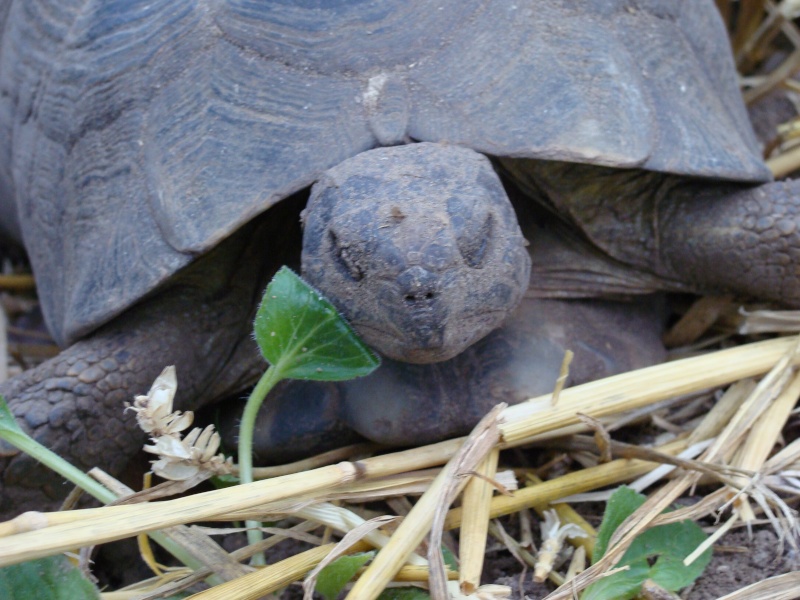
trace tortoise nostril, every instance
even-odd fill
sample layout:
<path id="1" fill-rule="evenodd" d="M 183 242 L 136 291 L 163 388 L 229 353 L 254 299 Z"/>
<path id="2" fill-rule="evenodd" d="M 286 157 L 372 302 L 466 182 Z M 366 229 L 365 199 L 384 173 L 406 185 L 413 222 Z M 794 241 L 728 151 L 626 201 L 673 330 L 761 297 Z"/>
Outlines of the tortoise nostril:
<path id="1" fill-rule="evenodd" d="M 416 264 L 399 275 L 397 280 L 398 290 L 402 295 L 403 300 L 407 305 L 412 306 L 423 304 L 427 305 L 435 299 L 438 295 L 440 280 L 437 274 L 431 272 Z"/>
<path id="2" fill-rule="evenodd" d="M 404 301 L 409 304 L 414 304 L 420 301 L 425 300 L 433 300 L 436 296 L 435 292 L 429 291 L 424 293 L 411 293 L 404 295 Z"/>

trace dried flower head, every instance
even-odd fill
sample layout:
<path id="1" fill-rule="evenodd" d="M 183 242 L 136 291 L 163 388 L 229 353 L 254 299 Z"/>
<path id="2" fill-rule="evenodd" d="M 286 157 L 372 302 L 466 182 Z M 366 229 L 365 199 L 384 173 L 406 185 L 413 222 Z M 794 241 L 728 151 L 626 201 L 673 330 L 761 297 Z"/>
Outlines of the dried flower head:
<path id="1" fill-rule="evenodd" d="M 569 537 L 587 537 L 587 533 L 580 527 L 574 523 L 561 524 L 558 514 L 555 510 L 546 510 L 544 514 L 544 519 L 540 524 L 542 543 L 537 562 L 534 569 L 534 581 L 539 582 L 544 581 L 553 569 L 557 558 L 563 546 L 564 541 Z"/>
<path id="2" fill-rule="evenodd" d="M 181 432 L 192 424 L 194 413 L 188 412 L 173 411 L 173 402 L 177 387 L 177 379 L 174 366 L 169 366 L 156 378 L 147 395 L 136 397 L 132 406 L 126 407 L 136 412 L 137 423 L 150 436 L 152 444 L 144 446 L 144 450 L 160 457 L 152 463 L 153 472 L 164 479 L 187 482 L 195 484 L 209 477 L 233 473 L 233 460 L 217 453 L 220 445 L 220 435 L 214 431 L 214 425 L 209 425 L 204 429 L 194 428 L 182 439 Z"/>
<path id="3" fill-rule="evenodd" d="M 213 425 L 209 425 L 205 429 L 195 428 L 182 440 L 172 436 L 162 436 L 153 439 L 154 444 L 144 446 L 145 451 L 159 455 L 159 460 L 153 461 L 152 466 L 154 473 L 165 479 L 182 481 L 197 477 L 203 471 L 209 476 L 231 474 L 233 465 L 232 459 L 216 453 L 220 445 L 220 435 L 214 431 Z"/>
<path id="4" fill-rule="evenodd" d="M 190 426 L 193 420 L 193 412 L 188 412 L 172 411 L 173 402 L 177 387 L 176 371 L 174 366 L 167 366 L 156 379 L 146 395 L 139 395 L 135 397 L 133 405 L 128 405 L 126 409 L 134 410 L 140 428 L 147 433 L 154 437 L 167 435 L 180 437 L 180 432 Z"/>

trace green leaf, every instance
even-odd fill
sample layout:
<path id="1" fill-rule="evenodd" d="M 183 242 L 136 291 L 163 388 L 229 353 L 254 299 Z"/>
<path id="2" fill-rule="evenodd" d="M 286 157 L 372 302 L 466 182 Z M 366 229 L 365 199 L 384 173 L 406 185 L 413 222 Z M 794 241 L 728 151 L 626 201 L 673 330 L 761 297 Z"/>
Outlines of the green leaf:
<path id="1" fill-rule="evenodd" d="M 399 587 L 386 589 L 378 596 L 377 600 L 430 600 L 430 596 L 427 591 L 417 587 L 410 586 L 408 587 Z M 444 544 L 441 548 L 444 561 L 447 568 L 453 571 L 458 571 L 458 561 L 456 557 Z"/>
<path id="2" fill-rule="evenodd" d="M 692 583 L 704 570 L 711 558 L 710 548 L 689 566 L 683 564 L 683 559 L 696 549 L 706 538 L 701 528 L 689 520 L 648 529 L 635 539 L 615 567 L 629 566 L 629 570 L 620 572 L 600 580 L 588 587 L 581 596 L 581 600 L 625 600 L 633 597 L 640 591 L 642 583 L 649 578 L 665 589 L 671 591 L 676 591 Z M 598 535 L 595 551 L 595 563 L 605 554 L 610 538 L 622 522 L 645 502 L 645 497 L 624 486 L 615 492 L 609 500 Z"/>
<path id="3" fill-rule="evenodd" d="M 100 595 L 95 586 L 75 567 L 64 556 L 60 555 L 30 561 L 15 565 L 0 568 L 0 598 L 7 600 L 78 600 L 99 599 Z"/>
<path id="4" fill-rule="evenodd" d="M 443 545 L 441 547 L 444 562 L 447 568 L 458 573 L 459 567 L 458 559 L 450 549 Z"/>
<path id="5" fill-rule="evenodd" d="M 287 267 L 282 267 L 268 286 L 257 313 L 254 326 L 256 340 L 265 359 L 277 369 L 280 378 L 290 378 L 329 381 L 339 381 L 370 374 L 380 363 L 379 358 L 360 340 L 352 329 L 338 313 L 331 303 Z"/>
<path id="6" fill-rule="evenodd" d="M 622 560 L 632 564 L 638 561 L 646 563 L 656 557 L 656 561 L 650 568 L 649 577 L 662 587 L 670 591 L 676 591 L 690 584 L 701 575 L 711 558 L 711 549 L 707 550 L 690 565 L 684 565 L 683 560 L 701 544 L 706 540 L 706 535 L 699 526 L 690 520 L 654 527 L 642 533 L 634 542 L 625 554 Z"/>
<path id="7" fill-rule="evenodd" d="M 222 475 L 211 477 L 209 481 L 213 485 L 215 489 L 220 489 L 232 487 L 241 484 L 240 478 L 234 475 L 230 474 L 225 474 L 227 475 Z"/>
<path id="8" fill-rule="evenodd" d="M 580 596 L 581 600 L 628 600 L 635 597 L 641 590 L 643 582 L 647 579 L 649 565 L 645 562 L 630 565 L 628 570 L 619 572 L 607 577 L 602 578 L 586 588 Z M 624 566 L 618 563 L 617 567 Z"/>
<path id="9" fill-rule="evenodd" d="M 593 554 L 593 564 L 605 555 L 609 541 L 613 534 L 626 518 L 638 509 L 645 502 L 645 497 L 626 486 L 621 486 L 612 494 L 607 503 L 603 519 L 599 528 Z"/>
<path id="10" fill-rule="evenodd" d="M 363 565 L 375 556 L 375 552 L 357 553 L 340 557 L 320 571 L 316 582 L 315 591 L 322 595 L 326 600 L 334 600 L 346 585 Z"/>

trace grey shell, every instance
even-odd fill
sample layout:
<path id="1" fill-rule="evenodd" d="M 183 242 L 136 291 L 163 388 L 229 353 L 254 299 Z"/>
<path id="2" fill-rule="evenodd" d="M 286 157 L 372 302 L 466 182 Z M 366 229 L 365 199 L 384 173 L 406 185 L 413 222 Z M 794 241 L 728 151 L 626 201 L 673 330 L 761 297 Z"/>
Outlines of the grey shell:
<path id="1" fill-rule="evenodd" d="M 414 141 L 448 142 L 494 155 L 566 160 L 742 181 L 765 181 L 770 176 L 759 156 L 736 85 L 726 34 L 711 0 L 584 0 L 378 0 L 374 1 L 292 0 L 107 0 L 0 0 L 0 203 L 5 229 L 20 232 L 33 262 L 48 322 L 58 342 L 70 342 L 115 316 L 249 220 L 289 194 L 309 185 L 328 168 L 371 147 Z"/>

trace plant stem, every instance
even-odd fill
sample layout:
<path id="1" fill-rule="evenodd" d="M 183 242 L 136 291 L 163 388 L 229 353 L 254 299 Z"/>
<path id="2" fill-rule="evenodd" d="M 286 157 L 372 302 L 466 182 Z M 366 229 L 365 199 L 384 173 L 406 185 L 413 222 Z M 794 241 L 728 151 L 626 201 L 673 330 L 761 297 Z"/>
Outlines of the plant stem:
<path id="1" fill-rule="evenodd" d="M 9 443 L 82 489 L 103 504 L 108 504 L 118 499 L 116 494 L 76 467 L 20 430 L 8 426 L 0 428 L 0 437 Z M 178 544 L 159 531 L 154 531 L 147 533 L 150 537 L 188 567 L 194 569 L 198 569 L 205 566 Z"/>
<path id="2" fill-rule="evenodd" d="M 242 484 L 253 483 L 252 447 L 255 423 L 258 412 L 269 391 L 282 379 L 278 368 L 271 364 L 258 382 L 248 398 L 241 420 L 239 432 L 238 458 L 239 464 L 239 477 Z M 260 521 L 246 521 L 248 544 L 254 544 L 260 542 L 263 538 Z M 263 553 L 258 553 L 251 558 L 251 565 L 266 565 Z"/>
<path id="3" fill-rule="evenodd" d="M 0 432 L 0 436 L 8 442 L 85 491 L 105 505 L 117 499 L 116 495 L 85 473 L 55 453 L 34 440 L 25 433 L 5 430 Z"/>

